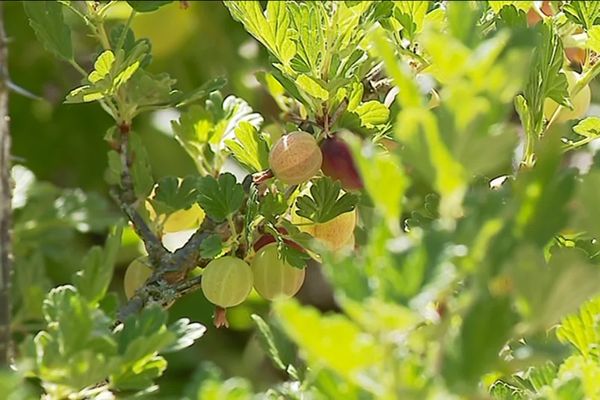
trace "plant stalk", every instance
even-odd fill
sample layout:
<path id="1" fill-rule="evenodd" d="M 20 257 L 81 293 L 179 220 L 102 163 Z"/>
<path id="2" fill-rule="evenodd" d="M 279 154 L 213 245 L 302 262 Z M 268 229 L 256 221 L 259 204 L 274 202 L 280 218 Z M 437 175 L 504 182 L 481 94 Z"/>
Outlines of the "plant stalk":
<path id="1" fill-rule="evenodd" d="M 0 2 L 0 366 L 9 366 L 11 357 L 11 303 L 10 299 L 11 279 L 13 264 L 11 239 L 12 211 L 11 207 L 12 199 L 12 193 L 10 171 L 10 155 L 11 141 L 9 129 L 9 113 L 8 108 L 9 88 L 7 43 L 4 26 L 3 15 L 3 4 Z"/>

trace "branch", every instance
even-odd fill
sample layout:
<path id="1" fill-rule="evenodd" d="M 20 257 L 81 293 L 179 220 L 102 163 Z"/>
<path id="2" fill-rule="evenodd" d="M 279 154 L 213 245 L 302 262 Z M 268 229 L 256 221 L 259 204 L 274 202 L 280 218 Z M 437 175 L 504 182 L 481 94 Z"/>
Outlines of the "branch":
<path id="1" fill-rule="evenodd" d="M 154 261 L 161 260 L 168 252 L 164 247 L 162 243 L 154 233 L 133 205 L 129 204 L 113 189 L 111 191 L 111 195 L 118 204 L 122 211 L 128 218 L 131 223 L 133 228 L 136 233 L 142 240 L 147 252 Z"/>
<path id="2" fill-rule="evenodd" d="M 12 258 L 11 234 L 12 216 L 11 205 L 12 201 L 10 171 L 10 150 L 11 144 L 9 128 L 8 100 L 9 92 L 8 64 L 7 59 L 8 52 L 3 19 L 3 4 L 0 2 L 0 366 L 8 366 L 11 358 L 11 334 L 10 330 L 11 318 L 10 312 L 11 308 L 10 295 L 11 286 Z"/>
<path id="3" fill-rule="evenodd" d="M 227 235 L 226 224 L 217 225 L 207 217 L 201 226 L 188 240 L 185 245 L 174 253 L 168 253 L 163 257 L 152 275 L 127 303 L 120 308 L 117 314 L 118 321 L 124 321 L 128 316 L 136 314 L 146 305 L 158 303 L 167 308 L 175 301 L 181 297 L 200 288 L 200 277 L 196 277 L 186 280 L 178 280 L 170 284 L 168 276 L 174 272 L 181 272 L 182 279 L 187 272 L 197 266 L 204 267 L 209 260 L 200 260 L 199 248 L 203 241 L 212 233 L 217 233 L 223 236 Z"/>

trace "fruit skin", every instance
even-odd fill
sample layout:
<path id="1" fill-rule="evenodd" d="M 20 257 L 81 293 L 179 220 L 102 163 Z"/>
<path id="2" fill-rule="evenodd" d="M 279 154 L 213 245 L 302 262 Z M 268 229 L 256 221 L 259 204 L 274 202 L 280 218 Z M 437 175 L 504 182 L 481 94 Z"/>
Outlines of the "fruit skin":
<path id="1" fill-rule="evenodd" d="M 566 107 L 562 107 L 555 121 L 558 123 L 567 121 L 573 119 L 578 119 L 584 116 L 589 107 L 591 99 L 591 92 L 589 86 L 587 85 L 579 92 L 571 100 L 575 109 L 571 110 Z M 547 98 L 544 101 L 544 115 L 547 120 L 551 119 L 558 105 L 554 100 Z M 579 79 L 579 74 L 573 71 L 564 71 L 567 78 L 569 91 L 571 91 L 573 87 Z"/>
<path id="2" fill-rule="evenodd" d="M 323 159 L 322 153 L 313 136 L 306 132 L 298 131 L 286 135 L 280 138 L 272 148 L 269 155 L 269 165 L 276 178 L 289 185 L 299 184 L 308 180 L 314 176 L 320 169 Z"/>
<path id="3" fill-rule="evenodd" d="M 324 223 L 314 223 L 307 219 L 296 214 L 296 211 L 292 212 L 292 223 L 296 224 L 300 230 L 309 234 L 323 243 L 329 250 L 334 251 L 341 249 L 348 243 L 352 236 L 356 223 L 356 210 L 339 215 L 333 219 Z"/>
<path id="4" fill-rule="evenodd" d="M 277 298 L 289 298 L 293 296 L 298 292 L 304 281 L 305 275 L 305 269 L 295 268 L 279 258 L 276 244 L 272 243 L 260 249 L 253 260 L 251 266 L 254 279 L 254 287 L 261 296 L 268 300 L 273 300 Z"/>
<path id="5" fill-rule="evenodd" d="M 321 150 L 323 154 L 323 162 L 321 168 L 324 174 L 330 177 L 334 180 L 339 180 L 345 190 L 358 190 L 363 189 L 364 185 L 354 162 L 352 155 L 348 146 L 344 141 L 335 136 L 323 140 L 321 144 Z"/>
<path id="6" fill-rule="evenodd" d="M 206 298 L 212 303 L 223 308 L 233 307 L 241 303 L 247 298 L 251 291 L 253 283 L 253 278 L 252 271 L 249 265 L 241 259 L 230 256 L 225 256 L 211 261 L 205 268 L 202 274 L 201 288 Z"/>
<path id="7" fill-rule="evenodd" d="M 134 295 L 137 289 L 139 289 L 153 273 L 153 269 L 149 266 L 148 257 L 139 257 L 131 262 L 127 268 L 124 277 L 124 291 L 127 299 L 131 299 Z"/>

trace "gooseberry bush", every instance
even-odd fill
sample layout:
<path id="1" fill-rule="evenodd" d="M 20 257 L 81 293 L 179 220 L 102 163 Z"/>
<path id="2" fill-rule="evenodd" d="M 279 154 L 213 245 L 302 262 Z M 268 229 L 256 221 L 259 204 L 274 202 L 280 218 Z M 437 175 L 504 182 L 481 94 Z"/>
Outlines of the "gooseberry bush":
<path id="1" fill-rule="evenodd" d="M 15 164 L 12 175 L 26 200 L 13 206 L 15 258 L 13 320 L 35 322 L 14 335 L 14 368 L 1 381 L 12 398 L 64 399 L 161 398 L 160 377 L 169 369 L 164 354 L 190 346 L 209 329 L 228 326 L 227 310 L 245 302 L 254 291 L 271 303 L 271 312 L 252 316 L 265 351 L 282 378 L 264 391 L 241 378 L 202 373 L 179 398 L 216 399 L 600 399 L 600 211 L 600 160 L 589 145 L 600 135 L 598 108 L 589 107 L 600 65 L 600 3 L 591 1 L 289 1 L 223 1 L 224 8 L 269 54 L 269 63 L 255 76 L 279 108 L 279 119 L 270 123 L 235 94 L 225 96 L 227 79 L 218 76 L 186 94 L 176 89 L 175 79 L 152 68 L 152 43 L 132 30 L 132 20 L 144 13 L 159 13 L 170 1 L 127 1 L 129 17 L 119 23 L 107 17 L 115 1 L 23 1 L 23 5 L 39 43 L 82 75 L 64 99 L 75 114 L 79 103 L 95 103 L 114 120 L 111 127 L 90 126 L 89 135 L 104 135 L 108 147 L 106 178 L 121 216 L 88 211 L 96 219 L 81 221 L 81 210 L 94 210 L 94 199 L 37 184 L 24 168 Z M 71 232 L 84 223 L 96 232 L 111 231 L 104 247 L 91 247 L 74 276 L 58 287 L 41 286 L 40 260 L 35 258 L 36 237 L 23 234 L 28 223 L 42 217 L 50 198 L 68 204 L 55 231 Z M 172 135 L 194 161 L 196 174 L 155 179 L 137 120 L 150 113 L 176 109 L 180 115 L 172 124 Z M 322 271 L 334 292 L 336 308 L 325 312 L 294 298 L 313 269 Z M 203 296 L 214 305 L 214 327 L 205 327 L 185 317 L 169 323 L 168 308 L 184 296 Z M 145 255 L 131 262 L 120 285 L 110 286 L 123 232 L 133 232 L 144 245 Z M 94 46 L 73 45 L 76 34 L 93 39 Z M 74 20 L 88 32 L 70 32 Z M 194 3 L 181 1 L 182 13 Z"/>

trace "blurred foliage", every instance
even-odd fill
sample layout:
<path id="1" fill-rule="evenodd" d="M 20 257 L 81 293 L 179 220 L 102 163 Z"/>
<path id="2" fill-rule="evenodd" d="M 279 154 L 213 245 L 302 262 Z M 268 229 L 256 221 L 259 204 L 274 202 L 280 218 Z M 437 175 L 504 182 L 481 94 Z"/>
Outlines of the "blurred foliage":
<path id="1" fill-rule="evenodd" d="M 572 154 L 592 158 L 586 145 L 600 134 L 597 117 L 549 128 L 541 110 L 546 96 L 568 107 L 562 43 L 577 29 L 594 35 L 599 22 L 593 2 L 575 2 L 551 21 L 527 28 L 529 2 L 454 2 L 443 7 L 437 2 L 268 2 L 266 15 L 262 2 L 226 2 L 190 2 L 185 10 L 178 2 L 120 2 L 107 14 L 109 28 L 128 19 L 131 3 L 140 11 L 131 25 L 136 39 L 149 38 L 153 55 L 119 65 L 90 38 L 76 16 L 65 10 L 75 53 L 90 55 L 78 60 L 85 70 L 119 74 L 138 62 L 148 75 L 168 72 L 184 94 L 222 75 L 229 81 L 221 92 L 201 93 L 196 103 L 182 112 L 169 108 L 140 115 L 135 124 L 137 149 L 145 149 L 147 163 L 135 178 L 140 198 L 148 194 L 153 182 L 161 182 L 163 208 L 188 206 L 196 189 L 174 184 L 173 176 L 212 175 L 227 169 L 228 151 L 252 172 L 265 169 L 268 146 L 285 129 L 298 128 L 298 121 L 312 121 L 317 137 L 324 118 L 335 115 L 331 130 L 352 130 L 357 135 L 344 135 L 366 186 L 358 201 L 357 253 L 323 253 L 323 266 L 310 265 L 307 275 L 330 282 L 316 297 L 308 284 L 298 299 L 269 305 L 254 292 L 246 302 L 228 311 L 230 330 L 205 329 L 191 320 L 210 327 L 214 307 L 198 292 L 180 298 L 167 313 L 154 306 L 126 322 L 120 331 L 110 330 L 122 293 L 123 266 L 145 252 L 132 228 L 118 228 L 122 221 L 108 193 L 106 166 L 119 173 L 105 140 L 111 122 L 96 104 L 61 104 L 69 91 L 85 83 L 68 63 L 52 57 L 34 35 L 20 2 L 5 3 L 6 28 L 12 38 L 9 65 L 12 81 L 45 99 L 38 102 L 15 94 L 11 99 L 15 189 L 15 241 L 14 333 L 22 343 L 23 370 L 41 379 L 44 389 L 58 397 L 73 392 L 85 398 L 113 390 L 140 390 L 139 396 L 194 399 L 307 398 L 381 399 L 472 398 L 489 394 L 497 399 L 541 398 L 592 399 L 600 397 L 598 301 L 600 274 L 598 263 L 599 156 L 589 170 L 572 168 Z M 229 219 L 239 210 L 277 214 L 277 205 L 243 200 L 244 192 L 232 175 L 199 177 L 200 205 L 215 219 Z M 330 211 L 325 221 L 345 210 L 338 186 L 324 179 L 313 186 L 313 195 L 298 203 L 305 214 Z M 0 388 L 17 400 L 32 395 L 16 373 L 1 373 Z M 598 78 L 590 83 L 594 102 L 600 100 Z M 202 339 L 186 351 L 169 352 L 192 344 L 202 334 Z M 163 89 L 167 100 L 171 82 L 165 79 Z M 254 228 L 252 218 L 245 218 L 244 229 Z M 490 188 L 490 180 L 500 177 L 503 183 Z M 325 303 L 332 290 L 336 304 Z"/>

